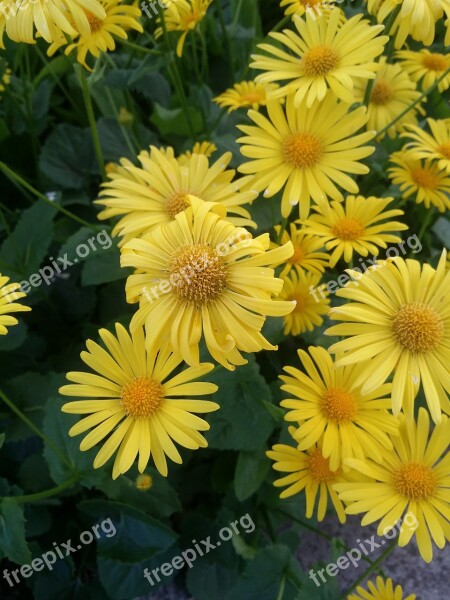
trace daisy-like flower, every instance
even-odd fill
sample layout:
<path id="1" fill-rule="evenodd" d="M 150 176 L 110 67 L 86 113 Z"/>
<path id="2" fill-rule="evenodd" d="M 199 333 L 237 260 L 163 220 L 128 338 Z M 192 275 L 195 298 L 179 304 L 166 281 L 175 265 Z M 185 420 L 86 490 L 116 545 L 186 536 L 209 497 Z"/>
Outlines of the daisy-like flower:
<path id="1" fill-rule="evenodd" d="M 137 167 L 125 158 L 121 160 L 121 168 L 118 173 L 109 174 L 109 181 L 103 184 L 98 203 L 106 207 L 97 217 L 102 220 L 117 216 L 121 216 L 112 233 L 124 237 L 121 244 L 135 237 L 139 237 L 154 228 L 171 222 L 177 214 L 188 207 L 187 197 L 191 194 L 205 201 L 216 202 L 225 206 L 229 214 L 228 219 L 237 226 L 257 226 L 250 218 L 250 213 L 242 206 L 253 201 L 257 195 L 256 191 L 248 190 L 242 191 L 250 181 L 252 177 L 245 177 L 234 180 L 235 171 L 227 168 L 232 156 L 231 152 L 226 153 L 211 165 L 205 154 L 193 153 L 180 163 L 175 157 L 172 147 L 163 152 L 152 146 L 150 152 L 142 151 L 138 157 L 141 166 Z"/>
<path id="2" fill-rule="evenodd" d="M 390 396 L 391 384 L 380 385 L 376 390 L 370 393 L 363 393 L 357 379 L 362 369 L 357 365 L 337 369 L 328 351 L 321 347 L 310 346 L 308 352 L 297 350 L 305 372 L 289 366 L 284 368 L 289 376 L 283 375 L 279 377 L 285 384 L 280 388 L 295 397 L 281 401 L 281 406 L 290 410 L 285 417 L 286 421 L 301 423 L 294 434 L 299 450 L 305 450 L 309 448 L 323 437 L 322 451 L 324 456 L 330 459 L 330 469 L 335 470 L 342 467 L 348 470 L 345 460 L 352 457 L 363 460 L 367 455 L 381 457 L 380 448 L 392 449 L 391 435 L 397 435 L 399 423 L 398 419 L 388 412 L 391 405 Z M 370 370 L 370 366 L 366 365 L 366 373 Z"/>
<path id="3" fill-rule="evenodd" d="M 274 487 L 287 487 L 280 494 L 280 498 L 284 499 L 304 491 L 306 498 L 306 518 L 313 518 L 317 498 L 317 518 L 319 522 L 323 520 L 327 511 L 328 499 L 330 499 L 340 522 L 344 523 L 346 519 L 344 506 L 332 486 L 336 483 L 346 481 L 340 469 L 334 471 L 330 469 L 329 460 L 323 456 L 321 448 L 316 443 L 305 452 L 300 451 L 296 448 L 285 444 L 276 444 L 265 454 L 274 461 L 273 470 L 288 473 L 288 474 L 274 481 Z"/>
<path id="4" fill-rule="evenodd" d="M 259 84 L 252 81 L 244 81 L 235 84 L 232 88 L 228 89 L 213 100 L 222 108 L 228 108 L 229 113 L 240 108 L 252 108 L 257 111 L 260 106 L 265 106 L 267 102 L 267 97 L 279 87 L 274 84 Z"/>
<path id="5" fill-rule="evenodd" d="M 401 414 L 400 436 L 389 451 L 381 447 L 382 459 L 372 456 L 364 460 L 348 458 L 347 463 L 354 470 L 373 479 L 364 483 L 339 483 L 334 486 L 341 500 L 350 504 L 346 509 L 346 514 L 356 514 L 365 513 L 362 522 L 363 526 L 380 520 L 377 531 L 378 535 L 386 535 L 398 521 L 402 522 L 398 539 L 399 546 L 403 548 L 415 536 L 420 555 L 427 562 L 431 562 L 433 554 L 432 540 L 441 550 L 450 539 L 448 516 L 450 509 L 450 490 L 449 486 L 450 456 L 448 449 L 450 434 L 450 420 L 444 416 L 442 422 L 437 425 L 429 438 L 429 417 L 425 408 L 420 408 L 417 421 Z"/>
<path id="6" fill-rule="evenodd" d="M 375 147 L 363 145 L 375 136 L 373 131 L 356 134 L 367 122 L 367 112 L 365 106 L 349 112 L 349 105 L 337 100 L 332 94 L 328 94 L 323 101 L 315 101 L 308 110 L 304 100 L 298 107 L 294 107 L 294 94 L 289 94 L 284 109 L 276 99 L 269 99 L 267 104 L 268 118 L 251 109 L 248 114 L 255 126 L 242 125 L 238 127 L 247 135 L 237 140 L 242 144 L 241 153 L 251 160 L 241 165 L 238 170 L 246 174 L 256 174 L 251 186 L 258 191 L 264 190 L 264 197 L 272 197 L 284 187 L 281 206 L 282 217 L 288 217 L 294 205 L 299 204 L 300 219 L 308 218 L 311 198 L 318 204 L 325 201 L 327 196 L 342 202 L 343 197 L 336 184 L 353 194 L 360 190 L 354 180 L 349 175 L 369 173 L 369 168 L 359 162 L 373 153 Z"/>
<path id="7" fill-rule="evenodd" d="M 380 131 L 386 127 L 410 105 L 416 101 L 421 95 L 415 84 L 399 64 L 389 64 L 383 56 L 380 62 L 380 66 L 369 98 L 368 111 L 369 116 L 367 125 L 368 129 Z M 389 137 L 395 138 L 398 132 L 403 131 L 405 124 L 417 124 L 417 112 L 424 114 L 424 111 L 420 103 L 409 111 L 387 130 Z M 359 83 L 356 87 L 355 98 L 362 103 L 367 86 Z M 385 134 L 379 135 L 379 139 L 383 138 Z"/>
<path id="8" fill-rule="evenodd" d="M 416 594 L 411 594 L 406 597 L 403 596 L 403 589 L 401 585 L 394 586 L 393 580 L 389 578 L 385 580 L 382 577 L 378 576 L 374 582 L 368 581 L 367 586 L 367 590 L 360 586 L 355 589 L 356 593 L 353 593 L 347 596 L 347 600 L 416 600 Z"/>
<path id="9" fill-rule="evenodd" d="M 183 165 L 189 162 L 189 160 L 193 154 L 198 154 L 206 156 L 208 159 L 217 150 L 217 146 L 213 142 L 207 141 L 203 141 L 201 142 L 196 142 L 192 148 L 192 150 L 189 150 L 180 155 L 177 159 L 180 164 Z"/>
<path id="10" fill-rule="evenodd" d="M 212 0 L 176 0 L 167 5 L 163 12 L 163 17 L 165 20 L 165 27 L 167 32 L 178 31 L 181 35 L 178 41 L 176 51 L 178 57 L 182 56 L 185 41 L 188 33 L 196 28 L 205 17 Z M 164 34 L 164 27 L 160 26 L 155 31 L 155 36 L 157 39 Z M 156 22 L 161 26 L 161 20 L 159 17 Z"/>
<path id="11" fill-rule="evenodd" d="M 14 317 L 12 317 L 10 313 L 24 312 L 32 310 L 31 308 L 16 302 L 16 300 L 26 297 L 25 293 L 20 291 L 20 283 L 9 283 L 10 277 L 2 276 L 0 272 L 0 335 L 5 335 L 8 333 L 7 328 L 8 327 L 18 324 L 18 320 Z"/>
<path id="12" fill-rule="evenodd" d="M 307 12 L 308 12 L 317 17 L 323 14 L 329 15 L 331 11 L 336 5 L 335 0 L 281 0 L 280 5 L 281 8 L 285 8 L 285 15 L 297 15 L 301 17 Z"/>
<path id="13" fill-rule="evenodd" d="M 401 60 L 401 66 L 415 82 L 420 82 L 422 90 L 430 88 L 450 67 L 450 55 L 432 52 L 424 48 L 418 51 L 401 50 L 396 53 L 397 58 Z M 442 93 L 450 87 L 450 72 L 442 79 L 438 85 L 438 91 Z"/>
<path id="14" fill-rule="evenodd" d="M 115 324 L 116 336 L 103 328 L 99 333 L 106 349 L 91 340 L 86 341 L 87 351 L 81 352 L 81 358 L 94 372 L 69 372 L 66 376 L 71 383 L 60 388 L 60 394 L 80 399 L 63 404 L 62 411 L 66 413 L 87 415 L 69 430 L 69 435 L 74 436 L 90 431 L 81 442 L 79 450 L 86 451 L 108 437 L 95 457 L 94 468 L 102 467 L 116 452 L 112 475 L 114 479 L 129 470 L 138 456 L 138 470 L 143 473 L 151 457 L 157 469 L 163 476 L 167 476 L 168 470 L 166 456 L 176 463 L 181 464 L 182 460 L 174 442 L 186 448 L 195 449 L 207 446 L 207 441 L 199 432 L 209 430 L 209 423 L 191 413 L 207 413 L 219 409 L 219 404 L 189 397 L 213 394 L 218 389 L 215 384 L 195 381 L 213 369 L 213 365 L 208 363 L 184 369 L 171 377 L 172 372 L 182 363 L 181 356 L 172 353 L 165 347 L 159 349 L 153 345 L 146 348 L 143 328 L 136 328 L 131 336 L 121 324 Z"/>
<path id="15" fill-rule="evenodd" d="M 87 12 L 87 16 L 91 30 L 76 36 L 75 41 L 67 45 L 65 52 L 66 56 L 76 49 L 78 62 L 88 70 L 92 70 L 86 62 L 88 53 L 97 59 L 102 52 L 114 51 L 116 47 L 116 38 L 127 39 L 127 31 L 132 29 L 142 33 L 143 29 L 139 21 L 141 10 L 135 6 L 124 5 L 120 0 L 99 0 L 105 11 L 105 17 L 101 18 Z M 47 53 L 50 57 L 60 48 L 68 43 L 62 32 L 59 40 L 52 43 L 48 49 Z"/>
<path id="16" fill-rule="evenodd" d="M 404 146 L 404 150 L 411 150 L 411 156 L 418 159 L 437 159 L 439 168 L 450 172 L 450 119 L 436 120 L 428 117 L 427 122 L 431 131 L 431 135 L 419 127 L 411 125 L 405 126 L 406 132 L 401 136 L 413 140 Z"/>
<path id="17" fill-rule="evenodd" d="M 404 214 L 402 210 L 396 209 L 385 210 L 392 201 L 392 197 L 385 198 L 354 196 L 347 196 L 345 203 L 333 202 L 312 207 L 316 214 L 311 214 L 308 220 L 303 222 L 303 231 L 321 239 L 328 252 L 333 251 L 330 258 L 330 266 L 334 267 L 342 256 L 347 263 L 351 262 L 354 252 L 365 257 L 369 255 L 378 255 L 380 248 L 387 248 L 388 243 L 396 244 L 401 242 L 401 237 L 388 233 L 408 229 L 407 225 L 391 219 Z"/>
<path id="18" fill-rule="evenodd" d="M 106 16 L 104 7 L 100 1 L 96 0 L 39 0 L 19 2 L 15 0 L 2 0 L 2 10 L 0 14 L 0 48 L 4 48 L 3 41 L 4 31 L 12 41 L 34 44 L 37 34 L 49 43 L 60 41 L 64 33 L 72 37 L 81 34 L 88 37 L 91 32 L 91 19 L 103 20 Z"/>
<path id="19" fill-rule="evenodd" d="M 0 60 L 0 99 L 3 91 L 4 92 L 6 88 L 10 83 L 10 82 L 12 71 L 11 69 L 7 68 L 7 64 L 5 60 Z"/>
<path id="20" fill-rule="evenodd" d="M 397 166 L 388 168 L 388 174 L 393 184 L 398 185 L 402 193 L 402 197 L 406 199 L 412 197 L 417 204 L 423 203 L 426 208 L 434 206 L 442 213 L 450 209 L 450 175 L 444 170 L 440 170 L 434 160 L 427 159 L 423 160 L 412 158 L 409 152 L 400 151 L 393 153 L 390 157 L 390 162 Z"/>
<path id="21" fill-rule="evenodd" d="M 322 239 L 306 234 L 300 226 L 300 222 L 298 221 L 290 224 L 289 231 L 284 230 L 281 237 L 280 244 L 272 242 L 271 247 L 275 248 L 288 242 L 291 241 L 293 245 L 294 251 L 293 255 L 285 262 L 281 275 L 287 275 L 293 267 L 294 268 L 319 275 L 323 273 L 325 268 L 329 266 L 329 255 L 323 252 L 323 243 Z M 274 227 L 278 239 L 282 227 L 278 225 Z"/>
<path id="22" fill-rule="evenodd" d="M 319 285 L 321 276 L 314 273 L 306 273 L 302 271 L 292 270 L 289 275 L 282 275 L 284 283 L 283 289 L 280 295 L 280 299 L 296 302 L 294 310 L 289 314 L 284 317 L 284 334 L 296 336 L 311 330 L 323 324 L 323 315 L 328 314 L 330 301 L 325 290 L 325 286 Z"/>
<path id="23" fill-rule="evenodd" d="M 359 14 L 342 23 L 340 9 L 335 8 L 330 15 L 316 16 L 307 12 L 305 19 L 294 17 L 294 23 L 299 35 L 289 30 L 270 34 L 283 48 L 270 44 L 261 44 L 257 46 L 267 54 L 263 55 L 252 55 L 251 67 L 265 72 L 256 77 L 256 81 L 260 83 L 287 82 L 274 95 L 282 97 L 291 91 L 295 93 L 295 105 L 299 106 L 302 101 L 306 100 L 306 108 L 310 108 L 316 99 L 322 102 L 329 88 L 342 100 L 350 104 L 354 102 L 353 88 L 356 81 L 373 79 L 377 68 L 376 57 L 381 54 L 389 38 L 377 35 L 384 29 L 381 25 L 372 26 Z"/>
<path id="24" fill-rule="evenodd" d="M 226 368 L 231 369 L 247 362 L 240 353 L 276 349 L 260 333 L 267 316 L 284 316 L 293 310 L 295 302 L 275 301 L 274 297 L 280 293 L 284 281 L 274 277 L 274 270 L 268 266 L 289 258 L 294 251 L 291 243 L 269 251 L 269 233 L 253 239 L 246 230 L 237 228 L 224 218 L 226 214 L 225 207 L 190 196 L 191 207 L 177 215 L 173 222 L 149 233 L 142 239 L 133 239 L 122 248 L 121 266 L 135 268 L 139 271 L 129 277 L 126 284 L 127 301 L 141 303 L 131 322 L 132 331 L 145 323 L 148 344 L 167 344 L 180 353 L 188 364 L 197 365 L 199 361 L 199 343 L 203 336 L 211 356 Z"/>
<path id="25" fill-rule="evenodd" d="M 357 383 L 362 385 L 362 393 L 375 392 L 393 372 L 392 405 L 394 414 L 398 414 L 404 401 L 409 413 L 421 382 L 433 421 L 440 422 L 441 408 L 450 415 L 450 405 L 447 394 L 450 390 L 450 377 L 448 366 L 450 359 L 450 312 L 448 302 L 450 291 L 450 273 L 446 271 L 446 254 L 444 250 L 436 270 L 426 263 L 422 265 L 419 261 L 395 257 L 360 275 L 357 282 L 350 282 L 336 294 L 353 302 L 331 309 L 330 318 L 344 322 L 328 329 L 325 333 L 336 336 L 347 336 L 348 339 L 340 341 L 330 347 L 332 353 L 346 353 L 337 360 L 337 366 L 357 364 L 370 359 L 370 368 L 361 370 Z"/>

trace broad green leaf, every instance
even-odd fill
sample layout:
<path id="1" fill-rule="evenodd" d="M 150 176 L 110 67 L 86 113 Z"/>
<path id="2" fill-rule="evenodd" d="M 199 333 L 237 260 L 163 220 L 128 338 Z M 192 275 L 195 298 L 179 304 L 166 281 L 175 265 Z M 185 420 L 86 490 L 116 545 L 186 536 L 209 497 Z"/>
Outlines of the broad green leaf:
<path id="1" fill-rule="evenodd" d="M 235 493 L 238 500 L 243 501 L 250 497 L 259 487 L 264 480 L 270 468 L 270 461 L 260 449 L 253 452 L 240 452 L 236 467 L 234 482 Z"/>
<path id="2" fill-rule="evenodd" d="M 89 255 L 83 266 L 81 278 L 81 282 L 83 286 L 92 285 L 97 285 L 114 281 L 124 279 L 133 271 L 128 268 L 121 268 L 120 263 L 120 251 L 114 242 L 109 249 L 98 251 Z"/>
<path id="3" fill-rule="evenodd" d="M 151 121 L 158 129 L 162 135 L 167 135 L 174 134 L 180 136 L 189 136 L 190 134 L 187 119 L 185 112 L 182 108 L 168 109 L 156 103 L 154 111 L 152 116 Z M 203 118 L 201 112 L 195 107 L 189 106 L 187 111 L 195 133 L 200 133 L 203 129 Z"/>
<path id="4" fill-rule="evenodd" d="M 0 501 L 0 548 L 9 559 L 14 562 L 21 565 L 31 562 L 31 553 L 26 542 L 25 531 L 25 520 L 22 507 L 13 500 L 7 498 Z"/>

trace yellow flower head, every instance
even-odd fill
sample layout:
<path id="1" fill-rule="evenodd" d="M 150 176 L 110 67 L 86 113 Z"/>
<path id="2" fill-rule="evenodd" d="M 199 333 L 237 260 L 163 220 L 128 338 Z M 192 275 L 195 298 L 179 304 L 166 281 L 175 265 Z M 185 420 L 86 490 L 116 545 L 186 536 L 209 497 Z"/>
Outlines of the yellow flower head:
<path id="1" fill-rule="evenodd" d="M 5 90 L 6 86 L 8 86 L 10 82 L 12 71 L 11 69 L 7 68 L 7 64 L 5 60 L 0 60 L 0 97 L 1 99 L 1 95 Z"/>
<path id="2" fill-rule="evenodd" d="M 199 361 L 199 342 L 203 338 L 212 357 L 229 370 L 246 363 L 240 352 L 253 352 L 276 349 L 260 333 L 267 316 L 283 316 L 293 310 L 295 303 L 273 300 L 281 291 L 283 280 L 274 277 L 274 271 L 269 265 L 289 258 L 293 253 L 292 243 L 268 252 L 270 241 L 268 233 L 253 239 L 246 230 L 237 228 L 223 217 L 227 214 L 222 206 L 190 196 L 191 207 L 177 215 L 171 223 L 149 233 L 142 239 L 133 239 L 122 248 L 121 266 L 139 269 L 127 279 L 126 292 L 128 302 L 140 302 L 140 306 L 131 323 L 132 331 L 145 323 L 148 345 L 166 345 L 179 352 L 187 364 L 196 365 Z"/>
<path id="3" fill-rule="evenodd" d="M 329 255 L 323 252 L 323 239 L 306 234 L 298 221 L 289 225 L 289 232 L 284 229 L 280 241 L 281 245 L 291 241 L 294 248 L 294 254 L 285 262 L 281 275 L 288 274 L 292 268 L 320 275 L 329 265 Z M 281 227 L 279 225 L 274 228 L 278 239 Z M 270 247 L 277 248 L 280 244 L 272 242 Z"/>
<path id="4" fill-rule="evenodd" d="M 422 90 L 430 88 L 450 67 L 450 55 L 431 52 L 425 48 L 418 51 L 413 51 L 405 50 L 396 52 L 396 56 L 401 60 L 401 66 L 415 82 L 420 82 Z M 442 93 L 450 87 L 450 72 L 438 83 L 438 91 Z"/>
<path id="5" fill-rule="evenodd" d="M 182 56 L 184 44 L 188 33 L 196 28 L 199 23 L 203 20 L 212 1 L 213 0 L 178 0 L 170 2 L 164 12 L 165 27 L 168 33 L 174 31 L 183 32 L 178 41 L 176 50 L 178 58 Z M 155 37 L 158 38 L 162 36 L 164 32 L 164 28 L 161 23 L 161 19 L 158 17 L 157 22 L 160 26 L 155 31 Z"/>
<path id="6" fill-rule="evenodd" d="M 91 430 L 80 443 L 80 450 L 86 451 L 108 437 L 94 459 L 94 468 L 100 468 L 116 453 L 113 469 L 113 479 L 130 469 L 138 456 L 138 470 L 143 473 L 151 457 L 158 471 L 165 477 L 168 473 L 166 456 L 176 463 L 181 464 L 182 460 L 174 442 L 186 448 L 195 449 L 208 446 L 206 440 L 199 432 L 209 430 L 209 423 L 191 413 L 207 413 L 218 409 L 219 405 L 213 402 L 190 398 L 214 393 L 219 388 L 214 384 L 194 381 L 214 369 L 213 365 L 208 363 L 184 369 L 171 377 L 172 372 L 182 363 L 181 357 L 172 353 L 165 347 L 159 350 L 155 344 L 146 349 L 143 327 L 136 328 L 130 336 L 123 326 L 116 324 L 116 336 L 104 329 L 98 331 L 106 350 L 90 339 L 86 343 L 88 352 L 81 352 L 81 359 L 96 373 L 76 372 L 67 373 L 66 378 L 73 383 L 60 388 L 60 394 L 78 398 L 63 405 L 62 410 L 66 413 L 87 415 L 68 430 L 71 437 Z"/>
<path id="7" fill-rule="evenodd" d="M 8 327 L 18 324 L 18 320 L 14 317 L 11 316 L 11 313 L 31 311 L 31 308 L 16 302 L 16 300 L 26 297 L 25 293 L 20 291 L 20 284 L 16 283 L 9 283 L 10 279 L 0 274 L 0 335 L 5 335 L 8 333 L 7 328 Z"/>
<path id="8" fill-rule="evenodd" d="M 136 478 L 135 485 L 138 490 L 142 491 L 146 491 L 152 488 L 153 484 L 153 479 L 150 475 L 146 473 L 142 473 Z"/>
<path id="9" fill-rule="evenodd" d="M 297 15 L 301 17 L 307 12 L 316 17 L 316 18 L 322 14 L 329 15 L 330 13 L 336 5 L 335 0 L 281 0 L 280 5 L 281 8 L 285 8 L 285 15 Z"/>
<path id="10" fill-rule="evenodd" d="M 264 197 L 272 197 L 283 188 L 281 211 L 283 217 L 289 216 L 293 206 L 299 204 L 300 219 L 308 218 L 311 197 L 317 204 L 325 202 L 327 196 L 342 202 L 343 197 L 336 184 L 353 194 L 360 190 L 351 175 L 368 173 L 369 168 L 359 162 L 373 153 L 374 147 L 363 145 L 373 138 L 373 132 L 354 133 L 363 127 L 367 121 L 367 112 L 364 106 L 350 112 L 348 104 L 339 101 L 330 93 L 321 101 L 316 100 L 308 110 L 304 99 L 299 106 L 295 107 L 294 94 L 289 94 L 286 99 L 286 107 L 282 107 L 277 99 L 269 99 L 267 104 L 268 118 L 253 110 L 248 113 L 254 124 L 238 126 L 246 135 L 237 140 L 242 144 L 241 153 L 250 160 L 238 168 L 244 174 L 256 174 L 252 186 L 259 191 L 264 190 Z"/>
<path id="11" fill-rule="evenodd" d="M 427 122 L 431 131 L 431 135 L 419 127 L 411 125 L 405 126 L 406 132 L 401 136 L 414 141 L 409 142 L 404 146 L 404 150 L 411 150 L 411 156 L 417 159 L 436 159 L 440 169 L 444 169 L 450 173 L 450 119 L 437 120 L 429 118 Z"/>
<path id="12" fill-rule="evenodd" d="M 367 590 L 359 586 L 356 588 L 356 592 L 347 596 L 347 600 L 415 600 L 417 595 L 411 594 L 404 598 L 402 586 L 398 585 L 394 587 L 393 581 L 389 578 L 385 580 L 382 577 L 378 576 L 373 584 L 372 580 L 367 582 Z"/>
<path id="13" fill-rule="evenodd" d="M 327 250 L 332 253 L 330 259 L 330 266 L 334 267 L 342 256 L 347 263 L 351 262 L 355 253 L 365 257 L 371 254 L 377 256 L 380 248 L 387 248 L 388 243 L 398 244 L 402 238 L 389 232 L 394 232 L 408 229 L 407 225 L 391 219 L 404 214 L 402 210 L 396 209 L 385 210 L 389 204 L 393 201 L 392 197 L 385 198 L 354 196 L 347 196 L 345 203 L 333 202 L 312 207 L 316 214 L 311 214 L 308 220 L 303 222 L 303 232 L 321 238 Z"/>
<path id="14" fill-rule="evenodd" d="M 256 77 L 257 82 L 266 84 L 281 81 L 287 82 L 274 95 L 282 97 L 291 92 L 295 92 L 295 107 L 306 99 L 306 108 L 310 108 L 316 99 L 322 102 L 329 88 L 342 100 L 350 104 L 354 102 L 353 88 L 356 81 L 373 79 L 377 68 L 376 57 L 382 53 L 389 37 L 377 35 L 384 29 L 381 25 L 371 26 L 368 20 L 362 20 L 362 14 L 358 14 L 343 23 L 340 9 L 335 8 L 329 17 L 323 14 L 317 17 L 308 12 L 305 19 L 294 17 L 297 34 L 289 30 L 270 34 L 280 44 L 260 44 L 259 48 L 267 54 L 261 55 L 253 55 L 251 67 L 265 72 Z"/>
<path id="15" fill-rule="evenodd" d="M 213 153 L 217 151 L 217 147 L 214 143 L 207 141 L 201 142 L 196 142 L 191 150 L 189 150 L 180 155 L 177 159 L 180 164 L 183 165 L 189 162 L 189 160 L 193 154 L 200 154 L 210 158 Z"/>
<path id="16" fill-rule="evenodd" d="M 274 84 L 259 84 L 252 81 L 241 81 L 215 98 L 214 101 L 223 108 L 228 108 L 229 113 L 240 108 L 252 108 L 257 111 L 260 106 L 265 106 L 267 102 L 267 97 L 279 87 Z"/>
<path id="17" fill-rule="evenodd" d="M 400 439 L 393 440 L 393 447 L 388 450 L 380 446 L 381 458 L 371 456 L 364 460 L 356 459 L 348 459 L 347 464 L 356 471 L 371 478 L 371 481 L 360 483 L 338 483 L 333 486 L 343 502 L 350 503 L 346 510 L 346 514 L 358 514 L 365 513 L 361 523 L 363 527 L 379 520 L 377 531 L 378 535 L 393 536 L 389 531 L 396 530 L 395 525 L 400 522 L 398 541 L 400 547 L 407 545 L 414 535 L 421 557 L 428 563 L 433 557 L 432 540 L 441 550 L 449 539 L 448 518 L 450 507 L 450 489 L 448 483 L 450 468 L 449 440 L 450 436 L 450 420 L 445 416 L 429 437 L 429 417 L 425 408 L 420 408 L 417 421 L 401 414 Z"/>

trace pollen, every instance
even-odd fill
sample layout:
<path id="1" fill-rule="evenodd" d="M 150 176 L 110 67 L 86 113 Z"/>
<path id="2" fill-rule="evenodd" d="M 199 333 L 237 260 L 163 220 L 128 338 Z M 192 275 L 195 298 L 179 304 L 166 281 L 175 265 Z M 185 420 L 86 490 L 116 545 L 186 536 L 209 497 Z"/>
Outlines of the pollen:
<path id="1" fill-rule="evenodd" d="M 413 181 L 418 187 L 423 188 L 430 190 L 434 190 L 438 187 L 438 183 L 434 174 L 430 170 L 420 167 L 411 170 L 411 177 Z"/>
<path id="2" fill-rule="evenodd" d="M 441 317 L 429 306 L 423 303 L 417 302 L 413 302 L 402 306 L 393 319 L 392 326 L 392 331 L 395 339 L 402 347 L 412 353 L 424 353 L 432 351 L 439 346 L 444 334 L 444 326 Z"/>
<path id="3" fill-rule="evenodd" d="M 432 71 L 440 72 L 444 71 L 448 68 L 449 64 L 448 59 L 444 55 L 435 53 L 431 53 L 423 56 L 422 63 L 424 67 Z"/>
<path id="4" fill-rule="evenodd" d="M 399 493 L 412 501 L 423 501 L 428 499 L 433 496 L 436 488 L 437 482 L 436 476 L 431 468 L 423 464 L 416 462 L 410 462 L 403 465 L 394 472 L 393 477 L 394 488 Z"/>
<path id="5" fill-rule="evenodd" d="M 189 205 L 187 198 L 188 194 L 197 195 L 189 190 L 180 190 L 168 198 L 165 208 L 167 213 L 172 221 L 176 215 L 185 210 Z"/>
<path id="6" fill-rule="evenodd" d="M 305 133 L 295 133 L 286 138 L 282 146 L 282 151 L 285 162 L 289 165 L 299 168 L 310 168 L 317 164 L 323 153 L 321 140 L 316 135 Z"/>
<path id="7" fill-rule="evenodd" d="M 371 94 L 370 102 L 375 105 L 379 106 L 388 104 L 392 100 L 394 96 L 394 92 L 390 84 L 384 80 L 381 79 L 376 81 Z"/>
<path id="8" fill-rule="evenodd" d="M 145 377 L 139 377 L 132 380 L 122 389 L 121 400 L 121 405 L 127 415 L 136 418 L 144 418 L 148 417 L 157 411 L 164 396 L 162 387 L 160 383 L 152 379 Z"/>
<path id="9" fill-rule="evenodd" d="M 335 50 L 326 46 L 318 46 L 307 51 L 303 56 L 300 63 L 301 68 L 304 74 L 309 77 L 320 77 L 325 75 L 335 69 L 339 62 L 339 56 Z"/>
<path id="10" fill-rule="evenodd" d="M 357 413 L 357 404 L 355 398 L 347 390 L 338 388 L 333 388 L 326 391 L 322 398 L 321 405 L 321 413 L 329 420 L 338 423 L 353 421 Z"/>
<path id="11" fill-rule="evenodd" d="M 335 478 L 337 473 L 330 470 L 328 458 L 323 457 L 322 452 L 319 448 L 315 448 L 309 455 L 307 459 L 307 467 L 310 472 L 312 478 L 317 482 L 332 482 Z"/>
<path id="12" fill-rule="evenodd" d="M 341 240 L 348 241 L 360 239 L 364 233 L 364 224 L 360 220 L 352 218 L 345 217 L 333 226 L 331 230 L 332 234 Z"/>
<path id="13" fill-rule="evenodd" d="M 198 305 L 206 304 L 215 300 L 226 290 L 227 269 L 223 259 L 216 250 L 205 244 L 193 244 L 184 247 L 172 257 L 169 267 L 169 273 L 172 281 L 178 281 L 173 287 L 174 292 L 181 301 L 192 302 Z"/>

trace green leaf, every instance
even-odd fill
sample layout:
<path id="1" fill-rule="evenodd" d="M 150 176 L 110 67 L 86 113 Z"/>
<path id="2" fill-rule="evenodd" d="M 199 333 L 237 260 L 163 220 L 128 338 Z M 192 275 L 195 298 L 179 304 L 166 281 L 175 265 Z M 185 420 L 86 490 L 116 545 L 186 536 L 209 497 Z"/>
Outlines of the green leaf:
<path id="1" fill-rule="evenodd" d="M 11 499 L 3 499 L 0 503 L 0 548 L 10 560 L 20 565 L 30 563 L 32 557 L 25 538 L 25 520 L 22 507 Z"/>
<path id="2" fill-rule="evenodd" d="M 2 433 L 0 435 L 0 449 L 1 449 L 5 441 L 5 435 L 6 434 Z"/>
<path id="3" fill-rule="evenodd" d="M 270 462 L 261 449 L 254 452 L 240 452 L 236 467 L 234 486 L 237 499 L 243 501 L 250 497 L 259 487 L 264 480 L 270 468 Z"/>
<path id="4" fill-rule="evenodd" d="M 59 78 L 66 72 L 71 68 L 71 64 L 65 56 L 58 56 L 52 60 L 47 63 L 36 76 L 33 81 L 33 86 L 37 87 L 42 80 L 48 77 L 50 81 L 55 82 L 55 77 Z"/>
<path id="5" fill-rule="evenodd" d="M 158 129 L 162 135 L 166 135 L 175 134 L 179 136 L 190 136 L 190 133 L 186 118 L 185 112 L 182 108 L 168 109 L 156 103 L 154 111 L 152 116 L 151 121 Z M 201 133 L 204 125 L 202 113 L 195 107 L 189 106 L 188 111 L 192 124 L 195 133 Z"/>
<path id="6" fill-rule="evenodd" d="M 23 344 L 27 337 L 27 326 L 20 319 L 23 315 L 23 313 L 18 313 L 19 323 L 16 325 L 8 329 L 8 334 L 0 337 L 0 352 L 8 352 L 14 350 L 18 348 Z"/>
<path id="7" fill-rule="evenodd" d="M 450 221 L 443 217 L 439 217 L 434 224 L 432 229 L 440 241 L 445 247 L 450 248 Z"/>
<path id="8" fill-rule="evenodd" d="M 92 285 L 97 285 L 114 281 L 124 279 L 133 271 L 128 268 L 121 268 L 120 263 L 120 251 L 114 242 L 111 247 L 102 251 L 101 254 L 97 253 L 90 253 L 83 266 L 81 278 L 81 282 L 83 286 Z"/>
<path id="9" fill-rule="evenodd" d="M 237 570 L 233 570 L 217 563 L 210 563 L 204 560 L 199 560 L 188 572 L 186 581 L 188 590 L 193 597 L 197 600 L 225 600 L 227 593 L 236 583 L 238 574 Z"/>

